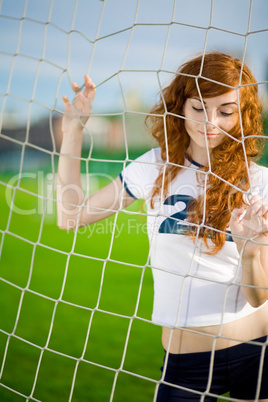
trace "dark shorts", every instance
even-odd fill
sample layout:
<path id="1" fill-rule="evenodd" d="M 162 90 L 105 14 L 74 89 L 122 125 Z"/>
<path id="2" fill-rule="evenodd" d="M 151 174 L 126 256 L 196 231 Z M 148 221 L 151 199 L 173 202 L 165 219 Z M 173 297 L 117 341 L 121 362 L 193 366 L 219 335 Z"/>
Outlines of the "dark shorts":
<path id="1" fill-rule="evenodd" d="M 203 397 L 202 401 L 207 402 L 215 402 L 220 395 L 230 392 L 230 397 L 244 400 L 257 398 L 257 400 L 268 398 L 268 338 L 267 336 L 254 340 L 255 344 L 244 343 L 226 349 L 218 350 L 213 353 L 209 352 L 194 353 L 188 354 L 169 354 L 165 374 L 159 386 L 157 402 L 198 401 Z M 160 370 L 163 372 L 163 366 Z"/>

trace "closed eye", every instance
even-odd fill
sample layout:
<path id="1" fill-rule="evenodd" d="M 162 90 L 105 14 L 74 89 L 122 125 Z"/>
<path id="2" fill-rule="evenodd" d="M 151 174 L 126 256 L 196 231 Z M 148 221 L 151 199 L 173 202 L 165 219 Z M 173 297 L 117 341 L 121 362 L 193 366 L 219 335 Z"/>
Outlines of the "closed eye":
<path id="1" fill-rule="evenodd" d="M 224 112 L 222 112 L 220 113 L 224 116 L 229 116 L 233 115 L 233 112 L 228 113 Z"/>
<path id="2" fill-rule="evenodd" d="M 220 112 L 222 116 L 227 117 L 232 116 L 233 114 L 233 112 L 228 113 L 226 112 Z M 201 112 L 205 111 L 204 110 L 203 108 L 199 108 L 192 106 L 193 110 L 200 113 Z"/>
<path id="3" fill-rule="evenodd" d="M 203 112 L 203 108 L 197 108 L 193 106 L 192 105 L 193 110 L 197 111 L 198 112 Z"/>

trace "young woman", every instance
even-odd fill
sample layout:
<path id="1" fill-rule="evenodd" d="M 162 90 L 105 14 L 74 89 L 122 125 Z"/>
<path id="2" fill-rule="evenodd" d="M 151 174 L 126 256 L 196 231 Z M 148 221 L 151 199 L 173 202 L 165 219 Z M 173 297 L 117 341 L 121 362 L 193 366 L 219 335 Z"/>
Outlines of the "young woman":
<path id="1" fill-rule="evenodd" d="M 145 199 L 147 206 L 147 222 L 152 270 L 154 278 L 154 304 L 152 322 L 163 326 L 162 341 L 166 354 L 164 361 L 162 378 L 157 387 L 157 401 L 216 401 L 218 396 L 228 392 L 233 399 L 268 401 L 268 218 L 268 169 L 257 165 L 253 159 L 260 155 L 262 143 L 261 107 L 257 92 L 257 84 L 249 69 L 238 60 L 223 54 L 215 52 L 189 61 L 180 68 L 171 84 L 162 91 L 159 103 L 154 107 L 149 116 L 152 122 L 152 135 L 158 142 L 159 148 L 153 149 L 128 165 L 114 181 L 87 199 L 83 195 L 80 182 L 80 161 L 83 126 L 89 117 L 96 89 L 89 77 L 85 75 L 85 90 L 81 93 L 77 84 L 72 84 L 76 95 L 73 105 L 64 96 L 65 112 L 62 124 L 63 138 L 58 171 L 58 221 L 61 228 L 68 229 L 90 224 L 104 218 L 129 205 L 137 198 Z"/>

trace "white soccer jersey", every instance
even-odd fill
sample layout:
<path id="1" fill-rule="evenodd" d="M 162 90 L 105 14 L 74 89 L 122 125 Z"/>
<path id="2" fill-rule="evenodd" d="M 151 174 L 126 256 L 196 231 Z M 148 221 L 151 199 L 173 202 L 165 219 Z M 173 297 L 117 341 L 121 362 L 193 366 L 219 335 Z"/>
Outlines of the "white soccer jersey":
<path id="1" fill-rule="evenodd" d="M 152 190 L 160 168 L 163 164 L 159 147 L 146 153 L 128 165 L 120 176 L 128 192 L 136 198 L 145 199 L 147 207 L 147 228 L 150 245 L 150 254 L 154 283 L 154 303 L 152 321 L 163 326 L 177 327 L 209 326 L 229 322 L 241 318 L 257 310 L 246 301 L 240 288 L 241 268 L 239 262 L 239 256 L 236 246 L 231 237 L 227 235 L 224 247 L 215 255 L 204 254 L 207 249 L 201 237 L 194 242 L 191 236 L 184 234 L 184 230 L 187 225 L 187 204 L 203 192 L 204 180 L 197 180 L 197 173 L 204 177 L 205 173 L 198 170 L 199 165 L 186 159 L 185 166 L 173 181 L 169 184 L 167 197 L 160 202 L 156 200 L 153 210 L 150 205 Z M 252 185 L 251 190 L 268 200 L 268 169 L 257 165 L 253 163 L 250 170 Z"/>

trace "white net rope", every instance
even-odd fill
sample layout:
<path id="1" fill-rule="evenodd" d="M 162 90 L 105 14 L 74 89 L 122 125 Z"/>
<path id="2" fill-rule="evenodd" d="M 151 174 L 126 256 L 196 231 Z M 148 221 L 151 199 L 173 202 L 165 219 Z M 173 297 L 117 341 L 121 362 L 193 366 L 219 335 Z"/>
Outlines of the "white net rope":
<path id="1" fill-rule="evenodd" d="M 66 235 L 59 232 L 55 235 L 55 189 L 56 167 L 59 153 L 55 137 L 54 113 L 62 114 L 62 84 L 73 81 L 73 53 L 75 45 L 72 41 L 75 34 L 90 50 L 84 57 L 83 72 L 92 75 L 102 66 L 95 61 L 102 44 L 127 33 L 123 54 L 114 72 L 102 75 L 97 87 L 97 93 L 116 79 L 121 101 L 121 111 L 111 113 L 93 113 L 91 118 L 120 118 L 125 157 L 115 160 L 108 157 L 95 157 L 94 142 L 88 128 L 84 133 L 91 138 L 87 156 L 81 156 L 85 194 L 94 190 L 95 176 L 111 177 L 105 169 L 96 175 L 91 173 L 91 164 L 96 161 L 104 166 L 123 167 L 132 160 L 131 139 L 128 134 L 128 118 L 145 117 L 147 111 L 131 109 L 125 88 L 125 81 L 141 74 L 154 82 L 155 92 L 163 87 L 163 77 L 170 77 L 175 71 L 166 67 L 170 41 L 175 29 L 190 29 L 202 38 L 200 48 L 204 55 L 211 45 L 210 40 L 213 35 L 222 34 L 239 40 L 241 60 L 246 61 L 248 42 L 251 38 L 268 33 L 267 27 L 251 28 L 256 0 L 247 1 L 243 33 L 214 23 L 215 1 L 206 1 L 206 24 L 189 21 L 178 12 L 182 7 L 182 2 L 172 1 L 168 3 L 169 17 L 160 22 L 146 22 L 140 16 L 144 1 L 131 1 L 132 23 L 106 32 L 104 28 L 111 5 L 109 1 L 93 1 L 95 8 L 79 0 L 70 2 L 48 1 L 46 18 L 31 17 L 34 3 L 26 0 L 23 6 L 8 15 L 7 1 L 0 1 L 0 21 L 8 27 L 16 23 L 16 46 L 12 45 L 13 51 L 0 49 L 0 55 L 9 66 L 5 82 L 1 86 L 1 144 L 12 150 L 15 160 L 2 158 L 4 167 L 0 182 L 4 203 L 4 216 L 0 229 L 0 265 L 0 305 L 5 313 L 0 323 L 0 399 L 8 401 L 83 400 L 97 401 L 104 400 L 154 400 L 159 381 L 158 366 L 153 373 L 141 367 L 145 362 L 138 354 L 151 358 L 154 352 L 144 351 L 151 343 L 154 350 L 154 342 L 147 338 L 147 344 L 139 346 L 139 338 L 149 330 L 152 337 L 159 337 L 158 327 L 153 326 L 147 312 L 145 290 L 152 286 L 150 274 L 150 252 L 145 248 L 143 259 L 120 258 L 118 242 L 127 234 L 119 235 L 122 219 L 135 220 L 135 230 L 143 233 L 145 213 L 138 210 L 117 211 L 113 220 L 90 229 L 77 230 Z M 159 56 L 157 67 L 145 69 L 135 67 L 140 64 L 128 61 L 137 30 L 142 28 L 163 30 L 161 46 L 155 47 Z M 49 129 L 50 147 L 32 139 L 33 114 L 40 109 L 50 114 Z M 24 109 L 26 118 L 25 128 L 21 137 L 6 129 L 10 105 L 13 101 Z M 42 39 L 39 44 L 39 56 L 34 55 L 22 45 L 23 29 L 28 23 L 34 26 L 32 42 L 38 29 L 42 29 Z M 43 102 L 39 92 L 44 70 L 49 74 L 52 69 L 58 72 L 53 89 L 54 104 Z M 67 51 L 64 64 L 48 54 L 51 31 L 60 35 Z M 123 294 L 118 307 L 113 307 L 113 298 L 118 299 L 118 292 L 125 288 L 119 282 L 128 280 L 128 272 L 133 273 L 136 282 L 130 309 L 123 307 L 130 301 Z M 24 80 L 17 67 L 26 68 L 34 63 L 31 90 L 25 95 L 16 90 L 13 81 Z M 84 7 L 85 16 L 93 13 L 95 36 L 79 29 L 77 21 Z M 32 170 L 28 166 L 29 150 L 46 159 L 46 168 L 39 167 Z M 216 338 L 215 336 L 207 388 L 200 396 L 200 401 L 210 394 Z M 79 302 L 79 294 L 85 286 L 89 293 L 94 293 L 94 302 Z M 93 235 L 97 239 L 94 245 L 102 244 L 106 251 L 102 254 L 86 247 Z M 56 7 L 62 7 L 62 14 L 66 13 L 66 22 L 57 24 L 53 13 Z M 112 56 L 103 54 L 100 62 L 110 64 Z M 97 273 L 97 280 L 87 276 L 91 266 Z M 265 346 L 263 345 L 259 373 L 261 377 Z M 109 358 L 110 350 L 117 349 L 116 358 Z M 135 389 L 140 389 L 143 394 L 136 399 Z M 209 161 L 209 168 L 205 175 L 213 174 Z M 259 380 L 256 393 L 257 401 L 260 388 Z M 106 292 L 108 279 L 113 283 Z M 38 269 L 47 261 L 48 268 Z M 11 163 L 14 173 L 7 173 Z M 87 245 L 81 246 L 83 234 Z M 26 220 L 38 215 L 37 221 Z M 103 240 L 103 232 L 110 235 Z M 28 184 L 32 180 L 36 189 Z M 222 400 L 232 400 L 226 395 Z M 100 358 L 94 347 L 99 348 Z M 16 365 L 20 373 L 18 381 Z M 56 275 L 57 265 L 61 271 Z M 132 394 L 131 382 L 135 385 Z M 55 265 L 52 272 L 49 265 Z M 151 44 L 148 40 L 148 53 Z M 264 80 L 258 83 L 265 86 Z"/>

